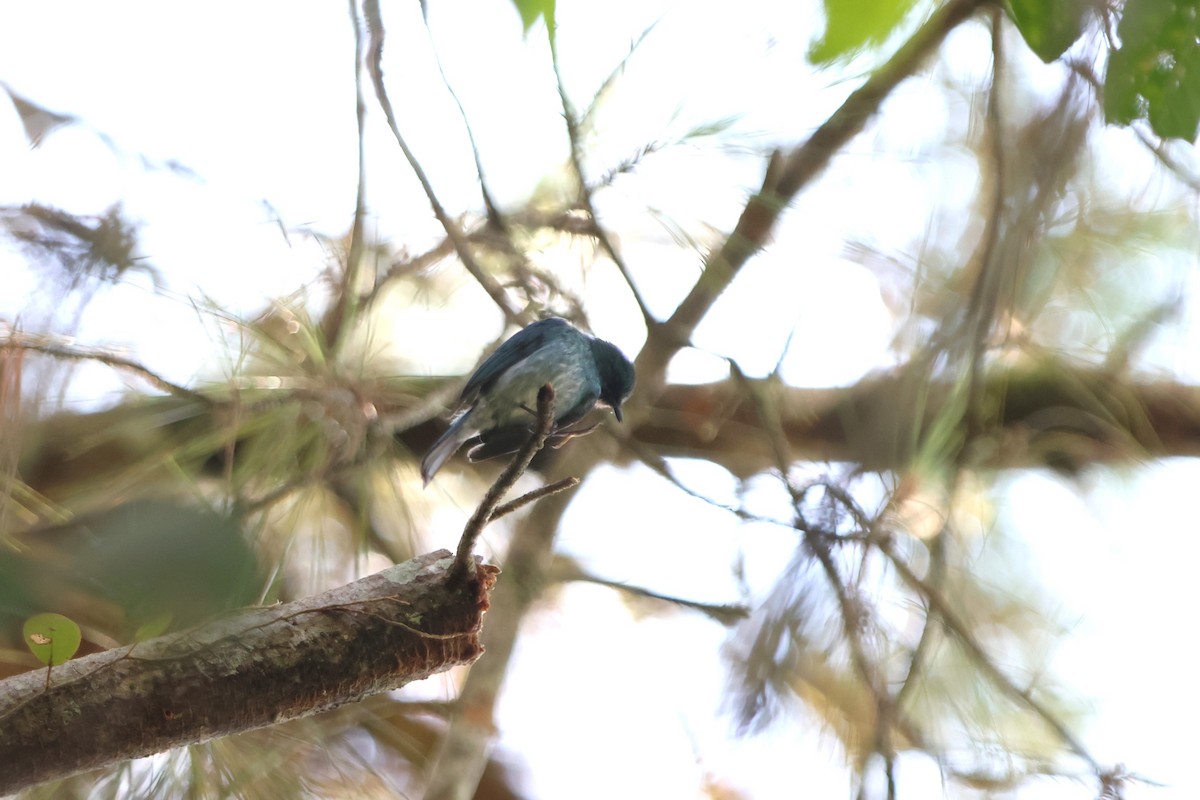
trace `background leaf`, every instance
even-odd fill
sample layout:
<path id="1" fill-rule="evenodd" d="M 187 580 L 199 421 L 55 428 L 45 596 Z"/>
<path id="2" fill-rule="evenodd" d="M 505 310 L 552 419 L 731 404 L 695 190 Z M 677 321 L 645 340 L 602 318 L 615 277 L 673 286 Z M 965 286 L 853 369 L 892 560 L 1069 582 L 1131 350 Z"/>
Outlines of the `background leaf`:
<path id="1" fill-rule="evenodd" d="M 1195 0 L 1139 0 L 1126 6 L 1117 32 L 1123 46 L 1111 56 L 1105 83 L 1105 113 L 1108 121 L 1126 124 L 1140 118 L 1147 118 L 1157 135 L 1194 140 L 1200 122 L 1200 57 L 1196 43 L 1200 33 L 1200 3 Z"/>
<path id="2" fill-rule="evenodd" d="M 512 0 L 521 16 L 524 30 L 527 34 L 539 18 L 545 18 L 548 29 L 553 30 L 554 24 L 555 0 Z"/>
<path id="3" fill-rule="evenodd" d="M 885 40 L 913 7 L 913 0 L 825 0 L 826 26 L 822 35 L 815 41 L 810 50 L 808 58 L 815 63 L 827 63 L 850 56 L 866 47 L 878 44 Z"/>
<path id="4" fill-rule="evenodd" d="M 1058 2 L 1046 2 L 1042 0 L 1010 0 L 1009 14 L 1028 46 L 1044 61 L 1048 63 L 1057 59 L 1082 35 L 1082 15 L 1086 5 L 1081 0 L 1062 0 Z"/>

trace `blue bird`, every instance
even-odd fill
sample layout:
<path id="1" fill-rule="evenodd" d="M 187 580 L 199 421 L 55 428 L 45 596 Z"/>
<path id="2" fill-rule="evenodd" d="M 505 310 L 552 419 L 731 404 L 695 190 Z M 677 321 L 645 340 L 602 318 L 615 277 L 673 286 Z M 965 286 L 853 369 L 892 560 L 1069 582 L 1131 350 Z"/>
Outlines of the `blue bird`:
<path id="1" fill-rule="evenodd" d="M 512 336 L 478 367 L 461 392 L 459 407 L 448 430 L 435 442 L 421 462 L 421 473 L 426 485 L 449 458 L 465 443 L 473 444 L 467 455 L 473 462 L 516 451 L 528 437 L 535 421 L 538 391 L 544 384 L 551 383 L 555 392 L 555 420 L 551 435 L 566 440 L 573 433 L 566 430 L 598 405 L 611 408 L 619 422 L 622 418 L 621 404 L 632 394 L 635 376 L 633 365 L 614 345 L 581 332 L 561 318 L 550 318 L 535 322 Z"/>

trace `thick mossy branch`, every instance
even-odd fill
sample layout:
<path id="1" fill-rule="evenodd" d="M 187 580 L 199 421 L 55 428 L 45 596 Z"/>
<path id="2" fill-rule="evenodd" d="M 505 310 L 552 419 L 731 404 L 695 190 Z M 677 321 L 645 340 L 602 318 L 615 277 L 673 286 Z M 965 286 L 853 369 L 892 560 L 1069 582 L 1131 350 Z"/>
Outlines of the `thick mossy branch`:
<path id="1" fill-rule="evenodd" d="M 46 780 L 331 709 L 477 659 L 482 652 L 479 633 L 498 570 L 473 562 L 474 574 L 467 583 L 449 580 L 455 558 L 447 551 L 438 550 L 321 595 L 288 604 L 244 611 L 190 630 L 68 662 L 53 669 L 48 690 L 45 671 L 28 672 L 0 682 L 0 796 Z"/>

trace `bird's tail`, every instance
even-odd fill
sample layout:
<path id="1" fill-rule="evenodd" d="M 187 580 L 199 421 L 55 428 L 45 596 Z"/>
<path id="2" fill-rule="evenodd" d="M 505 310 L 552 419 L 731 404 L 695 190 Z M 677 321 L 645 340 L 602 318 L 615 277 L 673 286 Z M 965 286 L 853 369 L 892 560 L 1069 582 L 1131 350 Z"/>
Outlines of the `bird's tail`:
<path id="1" fill-rule="evenodd" d="M 446 461 L 456 452 L 463 443 L 474 436 L 477 432 L 467 426 L 468 414 L 465 414 L 451 424 L 445 433 L 436 441 L 423 458 L 421 464 L 421 474 L 426 487 Z"/>

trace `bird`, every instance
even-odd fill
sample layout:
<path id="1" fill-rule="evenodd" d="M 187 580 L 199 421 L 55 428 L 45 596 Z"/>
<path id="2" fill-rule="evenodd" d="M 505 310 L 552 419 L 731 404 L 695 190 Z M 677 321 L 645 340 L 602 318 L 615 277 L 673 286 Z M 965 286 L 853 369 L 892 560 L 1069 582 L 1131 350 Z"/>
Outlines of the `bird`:
<path id="1" fill-rule="evenodd" d="M 562 318 L 551 317 L 532 323 L 509 338 L 473 372 L 461 392 L 458 408 L 447 431 L 434 443 L 421 461 L 421 474 L 426 487 L 446 461 L 465 444 L 472 443 L 467 457 L 473 462 L 515 452 L 529 436 L 536 419 L 537 393 L 544 384 L 552 385 L 555 395 L 555 417 L 550 436 L 559 443 L 591 430 L 567 430 L 597 406 L 610 408 L 619 422 L 623 420 L 622 405 L 633 392 L 635 377 L 634 366 L 616 346 L 581 331 Z"/>

